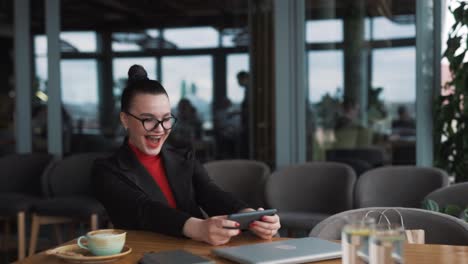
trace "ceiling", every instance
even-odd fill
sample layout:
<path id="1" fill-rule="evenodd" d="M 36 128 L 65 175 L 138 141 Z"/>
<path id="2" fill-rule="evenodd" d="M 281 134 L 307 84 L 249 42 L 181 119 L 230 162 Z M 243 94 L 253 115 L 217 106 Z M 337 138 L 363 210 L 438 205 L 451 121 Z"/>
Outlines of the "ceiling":
<path id="1" fill-rule="evenodd" d="M 219 29 L 238 27 L 245 27 L 247 24 L 249 0 L 110 0 L 61 0 L 61 27 L 63 31 L 89 30 L 104 31 L 131 31 L 152 28 L 198 26 L 212 26 Z M 395 21 L 399 17 L 412 18 L 414 24 L 415 0 L 365 0 L 366 16 L 386 16 Z M 323 9 L 331 7 L 334 11 L 332 17 L 342 17 L 345 13 L 349 13 L 350 4 L 356 3 L 357 0 L 306 0 L 307 15 L 308 19 L 323 17 Z M 44 0 L 31 0 L 31 14 L 32 20 L 31 27 L 33 32 L 41 34 L 44 30 Z M 0 0 L 0 32 L 3 27 L 11 27 L 13 20 L 13 0 Z M 268 0 L 250 0 L 255 2 Z"/>

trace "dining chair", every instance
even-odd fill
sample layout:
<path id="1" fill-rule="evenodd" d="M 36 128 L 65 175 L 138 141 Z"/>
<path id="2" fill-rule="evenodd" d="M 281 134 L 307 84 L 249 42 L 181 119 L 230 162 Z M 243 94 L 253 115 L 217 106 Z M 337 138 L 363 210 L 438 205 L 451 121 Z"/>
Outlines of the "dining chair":
<path id="1" fill-rule="evenodd" d="M 425 244 L 431 244 L 462 245 L 468 245 L 468 224 L 460 219 L 452 216 L 436 212 L 415 208 L 393 207 L 398 210 L 403 217 L 405 229 L 421 229 L 425 231 Z M 371 211 L 376 212 L 381 212 L 392 207 L 371 207 L 365 208 L 355 209 L 339 213 L 329 217 L 318 224 L 313 228 L 309 235 L 328 240 L 341 240 L 341 231 L 344 225 L 348 223 L 350 219 L 363 219 L 367 213 Z M 399 215 L 391 210 L 384 214 L 388 216 L 391 223 L 401 223 Z"/>
<path id="2" fill-rule="evenodd" d="M 69 156 L 57 161 L 45 171 L 42 180 L 42 185 L 43 191 L 47 199 L 37 202 L 33 208 L 30 245 L 29 246 L 29 255 L 34 254 L 41 225 L 54 224 L 57 231 L 58 229 L 57 224 L 73 222 L 89 222 L 91 230 L 97 230 L 99 218 L 106 217 L 105 209 L 93 196 L 91 192 L 91 171 L 93 163 L 96 158 L 105 157 L 109 153 L 81 153 Z M 57 235 L 58 242 L 61 243 L 60 235 Z"/>
<path id="3" fill-rule="evenodd" d="M 448 205 L 454 205 L 458 206 L 462 209 L 468 208 L 468 181 L 463 183 L 459 183 L 455 184 L 445 187 L 440 188 L 428 194 L 423 200 L 432 200 L 438 203 L 440 209 L 444 208 Z"/>
<path id="4" fill-rule="evenodd" d="M 326 150 L 326 160 L 329 161 L 341 162 L 350 165 L 355 171 L 358 177 L 364 172 L 377 167 L 383 166 L 385 162 L 385 158 L 384 153 L 380 148 L 372 147 L 368 147 L 366 148 L 334 148 Z"/>
<path id="5" fill-rule="evenodd" d="M 274 172 L 267 181 L 266 188 L 266 200 L 269 207 L 277 209 L 281 220 L 281 224 L 291 235 L 293 230 L 305 230 L 310 231 L 314 225 L 333 214 L 351 209 L 353 205 L 353 192 L 356 176 L 352 168 L 345 164 L 333 162 L 308 162 L 302 164 L 289 166 Z"/>
<path id="6" fill-rule="evenodd" d="M 427 167 L 405 166 L 388 166 L 374 169 L 366 172 L 358 178 L 355 190 L 355 208 L 359 208 L 381 206 L 394 206 L 420 208 L 423 200 L 425 196 L 434 190 L 448 185 L 448 176 L 444 171 L 436 168 Z"/>
<path id="7" fill-rule="evenodd" d="M 265 183 L 271 172 L 269 167 L 264 162 L 249 160 L 221 160 L 204 163 L 204 165 L 209 175 L 218 186 L 224 190 L 233 194 L 237 198 L 245 202 L 253 208 L 265 207 L 264 195 Z"/>
<path id="8" fill-rule="evenodd" d="M 32 206 L 37 200 L 41 198 L 41 194 L 40 181 L 42 173 L 48 165 L 53 160 L 53 156 L 49 154 L 39 153 L 33 153 L 31 154 L 11 154 L 0 158 L 0 219 L 4 221 L 4 245 L 6 246 L 8 242 L 10 234 L 10 221 L 16 218 L 17 232 L 18 261 L 22 259 L 26 256 L 25 249 L 26 240 L 25 219 Z"/>

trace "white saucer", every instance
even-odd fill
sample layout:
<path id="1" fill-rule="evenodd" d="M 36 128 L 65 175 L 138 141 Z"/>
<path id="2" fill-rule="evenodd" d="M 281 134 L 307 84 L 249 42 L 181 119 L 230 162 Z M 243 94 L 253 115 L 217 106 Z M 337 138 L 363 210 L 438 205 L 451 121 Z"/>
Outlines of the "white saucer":
<path id="1" fill-rule="evenodd" d="M 107 263 L 115 261 L 127 255 L 133 251 L 129 246 L 125 246 L 120 253 L 114 255 L 104 256 L 95 256 L 91 254 L 88 250 L 80 248 L 77 244 L 73 244 L 71 245 L 67 245 L 55 248 L 56 249 L 47 250 L 46 253 L 48 255 L 53 255 L 62 259 L 68 262 L 75 263 L 84 263 L 88 264 L 95 263 Z"/>

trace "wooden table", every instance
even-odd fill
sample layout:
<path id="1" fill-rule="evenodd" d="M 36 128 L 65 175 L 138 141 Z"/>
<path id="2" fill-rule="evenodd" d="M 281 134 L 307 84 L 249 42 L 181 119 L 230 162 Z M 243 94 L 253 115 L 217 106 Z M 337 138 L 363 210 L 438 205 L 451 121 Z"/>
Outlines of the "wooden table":
<path id="1" fill-rule="evenodd" d="M 208 244 L 191 240 L 171 237 L 149 232 L 137 231 L 129 231 L 127 234 L 127 243 L 133 250 L 131 254 L 113 263 L 120 264 L 136 264 L 145 252 L 179 249 L 183 249 L 191 252 L 195 254 L 216 260 L 216 263 L 233 263 L 212 255 L 210 251 L 213 247 Z M 427 245 L 405 245 L 405 259 L 407 264 L 433 264 L 448 263 L 452 264 L 461 263 L 468 263 L 468 246 Z M 33 264 L 37 263 L 60 264 L 64 263 L 62 260 L 54 256 L 49 256 L 42 252 L 25 259 L 19 263 L 29 263 Z M 227 246 L 241 245 L 245 244 L 260 243 L 266 241 L 246 234 L 233 239 Z M 317 262 L 325 264 L 341 264 L 341 259 Z M 273 240 L 280 240 L 288 238 L 276 238 Z M 72 241 L 71 243 L 76 243 L 76 241 Z"/>

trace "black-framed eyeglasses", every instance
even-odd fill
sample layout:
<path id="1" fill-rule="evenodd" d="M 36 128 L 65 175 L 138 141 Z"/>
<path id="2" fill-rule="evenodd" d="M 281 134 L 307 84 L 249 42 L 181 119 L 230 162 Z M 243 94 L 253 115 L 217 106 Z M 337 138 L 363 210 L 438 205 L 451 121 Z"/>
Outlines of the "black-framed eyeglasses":
<path id="1" fill-rule="evenodd" d="M 155 118 L 140 118 L 128 112 L 124 112 L 128 115 L 133 117 L 141 122 L 145 130 L 149 132 L 153 130 L 160 124 L 164 130 L 171 130 L 177 122 L 177 118 L 173 116 L 167 117 L 161 120 L 159 120 Z"/>

